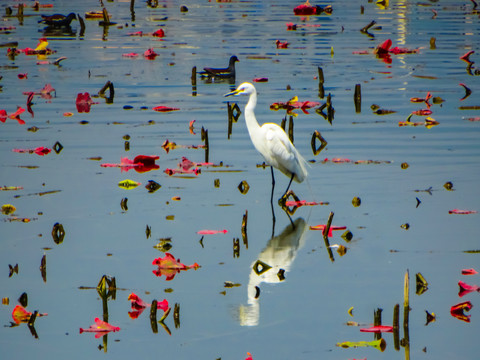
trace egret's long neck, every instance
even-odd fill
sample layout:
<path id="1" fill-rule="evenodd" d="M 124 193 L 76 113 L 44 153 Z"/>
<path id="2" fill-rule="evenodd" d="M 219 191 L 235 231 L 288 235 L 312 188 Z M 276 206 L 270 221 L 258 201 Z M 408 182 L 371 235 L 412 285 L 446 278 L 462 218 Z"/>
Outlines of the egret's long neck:
<path id="1" fill-rule="evenodd" d="M 250 93 L 249 99 L 245 107 L 245 119 L 248 131 L 252 138 L 252 134 L 256 132 L 254 130 L 260 127 L 256 119 L 254 112 L 257 102 L 257 94 L 255 90 L 251 95 Z"/>

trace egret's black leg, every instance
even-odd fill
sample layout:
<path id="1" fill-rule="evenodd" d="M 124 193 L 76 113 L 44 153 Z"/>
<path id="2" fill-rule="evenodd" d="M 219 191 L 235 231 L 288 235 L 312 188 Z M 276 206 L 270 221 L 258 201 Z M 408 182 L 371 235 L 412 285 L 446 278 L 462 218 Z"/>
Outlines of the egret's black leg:
<path id="1" fill-rule="evenodd" d="M 288 191 L 294 178 L 295 174 L 293 173 L 292 173 L 289 183 L 287 187 L 287 188 L 282 196 L 282 197 L 285 196 L 285 195 Z"/>

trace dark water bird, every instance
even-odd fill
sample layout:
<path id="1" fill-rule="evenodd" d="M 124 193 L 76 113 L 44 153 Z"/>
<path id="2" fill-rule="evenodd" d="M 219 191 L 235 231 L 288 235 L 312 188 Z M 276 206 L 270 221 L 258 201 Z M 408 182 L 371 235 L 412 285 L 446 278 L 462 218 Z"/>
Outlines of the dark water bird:
<path id="1" fill-rule="evenodd" d="M 38 23 L 44 23 L 49 26 L 56 27 L 65 27 L 70 26 L 70 24 L 73 19 L 77 19 L 77 17 L 75 13 L 71 13 L 67 15 L 66 16 L 62 14 L 56 14 L 48 16 L 45 15 L 41 15 L 42 19 L 42 20 L 38 21 Z"/>
<path id="2" fill-rule="evenodd" d="M 272 183 L 272 199 L 273 197 L 273 190 L 275 183 L 273 169 L 275 167 L 291 179 L 282 197 L 287 193 L 293 180 L 300 183 L 308 176 L 306 161 L 294 146 L 285 132 L 280 126 L 274 123 L 266 123 L 259 125 L 254 112 L 257 102 L 257 93 L 255 88 L 251 83 L 245 82 L 240 85 L 237 89 L 229 93 L 224 96 L 241 95 L 249 95 L 249 99 L 244 111 L 246 124 L 251 140 L 256 150 L 262 154 L 267 164 L 271 165 Z"/>
<path id="3" fill-rule="evenodd" d="M 215 68 L 205 67 L 203 72 L 200 72 L 200 75 L 205 77 L 228 78 L 235 78 L 235 62 L 239 61 L 238 57 L 234 55 L 230 57 L 229 64 L 227 68 Z"/>

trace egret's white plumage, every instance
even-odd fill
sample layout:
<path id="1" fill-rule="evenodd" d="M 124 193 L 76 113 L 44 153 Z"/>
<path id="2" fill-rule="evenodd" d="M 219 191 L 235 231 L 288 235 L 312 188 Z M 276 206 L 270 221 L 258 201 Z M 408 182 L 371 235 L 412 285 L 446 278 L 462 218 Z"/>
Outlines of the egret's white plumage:
<path id="1" fill-rule="evenodd" d="M 276 168 L 290 178 L 290 182 L 285 193 L 288 191 L 292 180 L 300 183 L 308 176 L 307 163 L 305 160 L 294 146 L 285 132 L 280 126 L 274 123 L 265 123 L 261 125 L 257 122 L 254 111 L 257 103 L 257 93 L 255 88 L 252 84 L 245 82 L 240 85 L 237 89 L 224 96 L 239 95 L 249 95 L 249 99 L 244 111 L 245 119 L 248 131 L 252 142 L 254 146 L 263 156 L 267 164 Z M 272 169 L 272 179 L 274 184 L 273 173 Z"/>

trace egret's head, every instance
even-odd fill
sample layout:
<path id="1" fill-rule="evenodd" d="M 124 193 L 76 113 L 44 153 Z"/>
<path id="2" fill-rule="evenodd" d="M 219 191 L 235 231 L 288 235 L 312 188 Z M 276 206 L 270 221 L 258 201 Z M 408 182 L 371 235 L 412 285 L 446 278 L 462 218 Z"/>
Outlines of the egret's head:
<path id="1" fill-rule="evenodd" d="M 235 90 L 231 92 L 224 95 L 226 97 L 236 95 L 249 95 L 255 92 L 256 91 L 254 86 L 250 83 L 246 82 L 244 82 Z"/>

